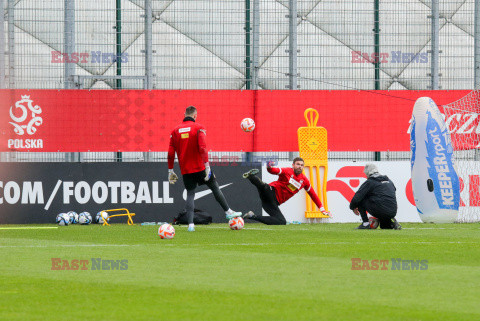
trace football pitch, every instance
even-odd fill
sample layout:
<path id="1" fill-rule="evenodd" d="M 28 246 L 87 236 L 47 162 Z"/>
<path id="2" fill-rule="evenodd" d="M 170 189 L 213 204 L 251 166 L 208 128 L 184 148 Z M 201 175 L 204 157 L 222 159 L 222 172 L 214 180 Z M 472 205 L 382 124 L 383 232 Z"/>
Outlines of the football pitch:
<path id="1" fill-rule="evenodd" d="M 188 233 L 185 226 L 176 227 L 176 237 L 171 240 L 161 240 L 156 234 L 157 226 L 149 226 L 114 224 L 110 226 L 0 225 L 0 320 L 333 320 L 480 320 L 480 224 L 472 224 L 403 224 L 404 230 L 355 230 L 356 224 L 309 224 L 278 226 L 247 224 L 242 231 L 231 231 L 225 223 L 196 227 L 195 233 Z"/>

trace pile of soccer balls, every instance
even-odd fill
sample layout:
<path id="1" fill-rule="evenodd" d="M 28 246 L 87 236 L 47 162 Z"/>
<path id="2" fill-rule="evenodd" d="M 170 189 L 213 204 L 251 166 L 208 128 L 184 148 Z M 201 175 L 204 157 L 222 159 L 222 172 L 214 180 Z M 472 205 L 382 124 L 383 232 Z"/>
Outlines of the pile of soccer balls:
<path id="1" fill-rule="evenodd" d="M 56 223 L 61 226 L 66 226 L 72 224 L 88 225 L 94 223 L 103 224 L 105 219 L 109 223 L 109 216 L 107 212 L 103 211 L 97 213 L 95 217 L 95 221 L 93 221 L 91 214 L 88 212 L 82 212 L 78 214 L 74 211 L 70 211 L 66 213 L 61 213 L 56 216 Z"/>

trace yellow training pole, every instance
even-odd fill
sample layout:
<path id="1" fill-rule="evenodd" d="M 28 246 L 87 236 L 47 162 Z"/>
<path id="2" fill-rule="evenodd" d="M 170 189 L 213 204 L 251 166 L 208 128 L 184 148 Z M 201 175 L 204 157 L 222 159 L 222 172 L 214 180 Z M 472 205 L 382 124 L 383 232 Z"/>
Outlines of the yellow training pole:
<path id="1" fill-rule="evenodd" d="M 313 188 L 317 193 L 324 207 L 328 212 L 327 196 L 326 191 L 328 168 L 328 153 L 327 130 L 323 127 L 317 126 L 318 118 L 318 113 L 314 108 L 309 108 L 303 113 L 307 123 L 307 127 L 300 127 L 298 130 L 299 153 L 305 162 L 305 168 L 309 168 L 309 179 Z M 306 207 L 305 218 L 328 218 L 329 216 L 323 214 L 316 207 L 310 197 L 306 197 Z M 320 174 L 323 169 L 323 175 Z"/>

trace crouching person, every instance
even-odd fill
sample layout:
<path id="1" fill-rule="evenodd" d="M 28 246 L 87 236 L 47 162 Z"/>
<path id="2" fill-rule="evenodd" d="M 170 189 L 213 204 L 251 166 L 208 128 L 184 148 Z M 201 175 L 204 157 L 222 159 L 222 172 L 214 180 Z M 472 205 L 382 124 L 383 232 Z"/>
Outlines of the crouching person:
<path id="1" fill-rule="evenodd" d="M 364 172 L 367 177 L 367 181 L 362 184 L 352 199 L 350 204 L 350 208 L 356 215 L 360 215 L 363 222 L 357 229 L 370 229 L 370 225 L 368 219 L 367 212 L 379 220 L 379 224 L 382 229 L 394 229 L 401 230 L 400 224 L 396 221 L 395 217 L 397 213 L 396 189 L 392 181 L 385 175 L 380 175 L 376 166 L 370 163 L 365 165 Z"/>

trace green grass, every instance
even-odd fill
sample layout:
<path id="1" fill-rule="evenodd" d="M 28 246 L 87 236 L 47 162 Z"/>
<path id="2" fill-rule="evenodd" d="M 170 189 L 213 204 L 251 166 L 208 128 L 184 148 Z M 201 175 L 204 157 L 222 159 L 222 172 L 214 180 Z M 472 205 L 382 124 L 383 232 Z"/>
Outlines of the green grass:
<path id="1" fill-rule="evenodd" d="M 404 230 L 355 230 L 353 224 L 308 224 L 271 227 L 259 224 L 250 224 L 242 231 L 230 231 L 225 223 L 198 227 L 196 233 L 188 233 L 185 227 L 177 227 L 174 240 L 162 240 L 156 237 L 156 226 L 130 226 L 119 224 L 110 226 L 71 226 L 54 229 L 1 229 L 11 225 L 0 227 L 0 320 L 256 320 L 479 320 L 480 276 L 480 224 L 403 224 Z M 391 261 L 387 270 L 352 270 L 352 258 L 387 260 L 398 258 L 405 260 L 428 260 L 428 270 L 391 270 Z M 52 270 L 52 258 L 87 260 L 98 258 L 105 260 L 128 260 L 128 270 L 91 270 L 91 262 L 86 270 Z"/>

